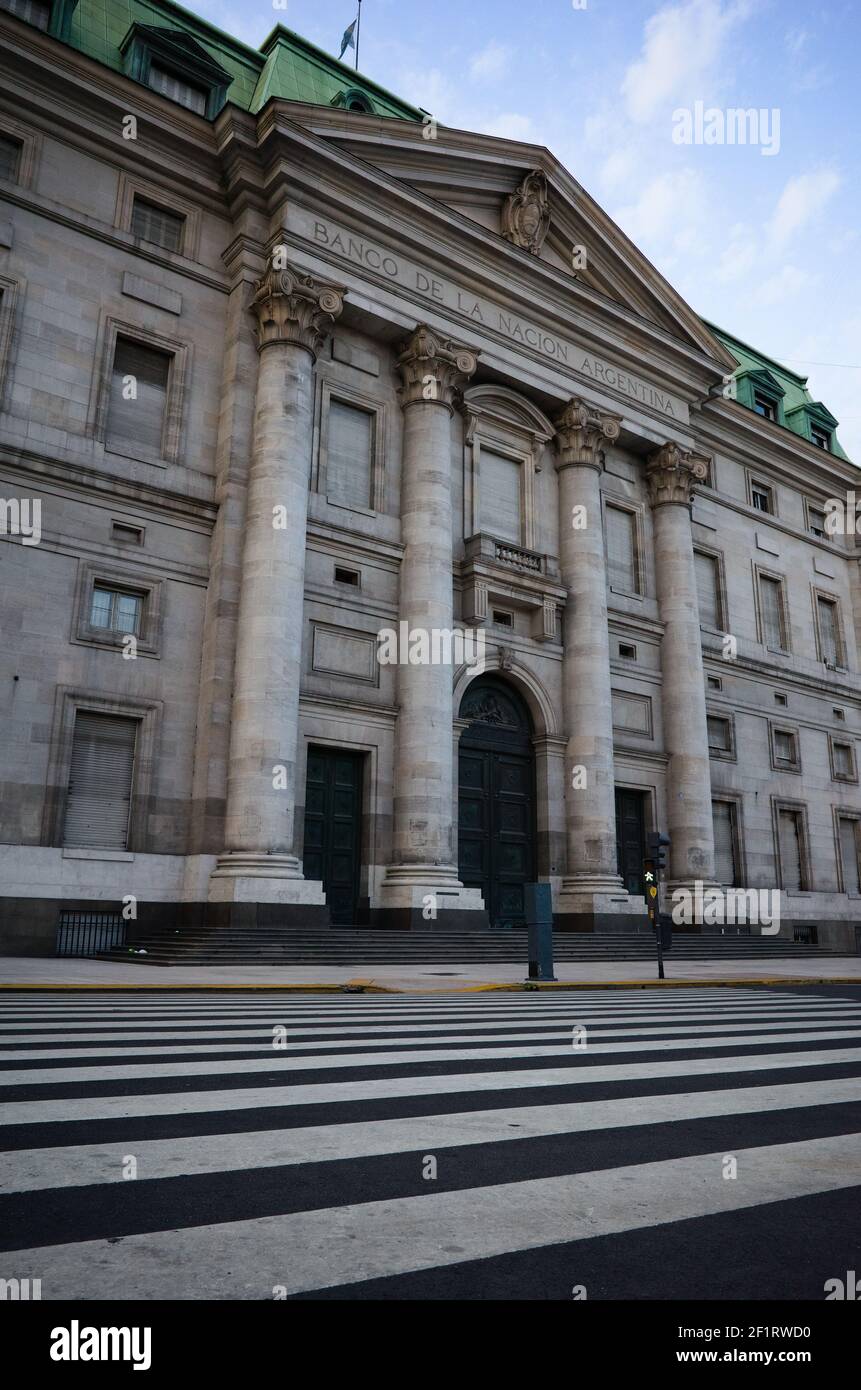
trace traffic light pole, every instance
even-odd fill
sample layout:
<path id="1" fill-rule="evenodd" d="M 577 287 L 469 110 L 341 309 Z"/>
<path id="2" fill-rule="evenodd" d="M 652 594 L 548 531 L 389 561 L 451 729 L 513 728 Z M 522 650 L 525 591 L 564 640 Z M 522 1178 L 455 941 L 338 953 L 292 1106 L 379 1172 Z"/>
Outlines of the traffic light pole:
<path id="1" fill-rule="evenodd" d="M 661 870 L 667 867 L 667 853 L 670 842 L 668 837 L 657 833 L 651 833 L 647 839 L 648 856 L 643 862 L 648 917 L 655 933 L 658 965 L 658 979 L 665 979 L 661 917 Z"/>

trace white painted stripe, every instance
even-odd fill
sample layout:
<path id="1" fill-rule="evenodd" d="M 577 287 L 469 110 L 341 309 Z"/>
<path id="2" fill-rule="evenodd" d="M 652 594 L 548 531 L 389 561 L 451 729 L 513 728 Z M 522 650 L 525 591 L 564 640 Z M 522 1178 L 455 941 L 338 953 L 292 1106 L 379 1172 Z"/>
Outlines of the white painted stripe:
<path id="1" fill-rule="evenodd" d="M 696 1033 L 685 1027 L 600 1029 L 587 1036 L 587 1050 L 597 1043 L 615 1039 L 668 1039 L 680 1047 L 697 1045 L 688 1040 L 709 1037 L 718 1044 L 737 1036 L 740 1045 L 752 1040 L 744 1035 L 787 1032 L 790 1026 L 785 1020 L 777 1023 L 760 1023 L 696 1025 Z M 449 1035 L 435 1028 L 431 1034 L 369 1037 L 364 1033 L 356 1039 L 339 1039 L 285 1041 L 278 1053 L 313 1050 L 316 1055 L 340 1053 L 352 1046 L 390 1048 L 415 1046 L 417 1060 L 424 1056 L 423 1050 L 432 1044 L 458 1045 L 485 1041 L 479 1028 L 464 1034 Z M 78 1046 L 78 1039 L 64 1047 L 36 1049 L 25 1044 L 0 1051 L 0 1085 L 8 1084 L 4 1063 L 46 1060 L 74 1061 L 102 1059 L 120 1065 L 125 1073 L 133 1061 L 139 1063 L 150 1054 L 150 1049 L 94 1047 Z M 229 1034 L 224 1041 L 202 1043 L 195 1041 L 176 1043 L 176 1034 L 167 1034 L 172 1043 L 160 1043 L 151 1050 L 152 1056 L 179 1055 L 186 1057 L 236 1053 L 252 1049 L 274 1051 L 272 1029 L 250 1030 L 246 1041 L 235 1041 L 236 1034 Z M 500 1055 L 506 1055 L 502 1044 L 521 1042 L 558 1041 L 563 1048 L 572 1047 L 572 1026 L 561 1031 L 551 1024 L 547 1032 L 497 1032 L 493 1040 L 499 1043 Z M 823 1029 L 821 1020 L 816 1023 L 806 1021 L 791 1025 L 792 1039 L 802 1041 L 809 1033 L 815 1038 L 861 1036 L 861 1020 L 853 1030 L 840 1030 L 840 1021 L 833 1022 Z M 57 1072 L 44 1068 L 45 1078 L 57 1079 Z M 124 1042 L 149 1035 L 123 1036 Z M 517 1055 L 527 1055 L 518 1048 Z"/>
<path id="2" fill-rule="evenodd" d="M 123 1168 L 130 1151 L 137 1161 L 137 1179 L 149 1180 L 280 1166 L 352 1159 L 411 1151 L 437 1153 L 449 1147 L 524 1140 L 544 1136 L 585 1133 L 617 1127 L 640 1126 L 861 1102 L 861 1080 L 853 1078 L 810 1083 L 683 1093 L 572 1104 L 540 1105 L 354 1123 L 109 1144 L 33 1149 L 0 1154 L 0 1192 L 15 1192 L 123 1181 Z"/>
<path id="3" fill-rule="evenodd" d="M 649 1060 L 647 1071 L 642 1064 L 512 1070 L 330 1082 L 255 1088 L 234 1088 L 123 1096 L 89 1097 L 4 1103 L 0 1112 L 0 1125 L 27 1124 L 245 1110 L 251 1108 L 336 1103 L 426 1096 L 430 1098 L 459 1093 L 568 1085 L 620 1083 L 723 1074 L 730 1068 L 734 1075 L 751 1072 L 836 1065 L 861 1062 L 861 1047 L 725 1058 L 682 1059 L 664 1062 Z"/>
<path id="4" fill-rule="evenodd" d="M 855 1186 L 861 1183 L 861 1135 L 849 1135 L 737 1151 L 739 1178 L 723 1180 L 723 1152 L 626 1167 L 250 1220 L 128 1236 L 113 1244 L 103 1239 L 15 1252 L 16 1277 L 42 1279 L 42 1299 L 114 1299 L 132 1285 L 136 1299 L 266 1299 L 278 1285 L 291 1294 L 425 1269 L 740 1210 Z"/>
<path id="5" fill-rule="evenodd" d="M 410 1051 L 358 1052 L 348 1051 L 300 1056 L 273 1047 L 268 1057 L 245 1059 L 158 1063 L 152 1062 L 0 1071 L 0 1093 L 9 1086 L 93 1085 L 104 1082 L 181 1079 L 191 1077 L 217 1077 L 242 1076 L 285 1069 L 294 1072 L 332 1068 L 349 1069 L 448 1062 L 460 1065 L 469 1062 L 567 1056 L 573 1068 L 586 1056 L 685 1050 L 715 1049 L 716 1038 L 694 1038 L 606 1043 L 590 1041 L 585 1049 L 574 1049 L 569 1041 L 545 1045 L 460 1048 L 452 1053 L 438 1048 L 418 1047 Z M 858 1028 L 826 1031 L 788 1032 L 721 1039 L 720 1046 L 726 1048 L 808 1043 L 861 1038 Z"/>
<path id="6" fill-rule="evenodd" d="M 861 1007 L 851 1013 L 831 1008 L 814 1011 L 782 1010 L 764 1014 L 760 1011 L 727 1015 L 667 1013 L 648 1018 L 635 1014 L 610 1013 L 599 1016 L 586 1016 L 573 1012 L 546 1018 L 476 1020 L 469 1016 L 455 1022 L 417 1023 L 401 1020 L 384 1025 L 376 1022 L 301 1027 L 278 1020 L 272 1015 L 247 1028 L 219 1024 L 207 1029 L 194 1026 L 167 1028 L 162 1024 L 131 1030 L 119 1024 L 112 1029 L 74 1030 L 67 1027 L 51 1032 L 0 1032 L 0 1042 L 8 1046 L 57 1042 L 60 1038 L 71 1043 L 120 1039 L 132 1041 L 147 1040 L 235 1040 L 266 1037 L 276 1025 L 285 1027 L 290 1038 L 314 1040 L 373 1037 L 388 1038 L 399 1029 L 417 1037 L 461 1032 L 466 1028 L 478 1034 L 526 1025 L 548 1029 L 584 1023 L 604 1032 L 612 1024 L 631 1024 L 630 1031 L 638 1024 L 644 1025 L 642 1031 L 647 1034 L 658 1024 L 678 1025 L 680 1032 L 694 1025 L 698 1031 L 735 1029 L 749 1019 L 754 1027 L 763 1019 L 773 1020 L 761 1025 L 766 1028 L 799 1023 L 841 1022 L 861 1024 Z"/>

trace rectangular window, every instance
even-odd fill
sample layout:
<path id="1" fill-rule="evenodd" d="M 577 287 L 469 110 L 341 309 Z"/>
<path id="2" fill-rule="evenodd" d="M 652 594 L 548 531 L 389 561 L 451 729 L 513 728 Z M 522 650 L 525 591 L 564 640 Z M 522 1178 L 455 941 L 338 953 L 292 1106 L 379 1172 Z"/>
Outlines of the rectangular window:
<path id="1" fill-rule="evenodd" d="M 131 222 L 131 231 L 133 236 L 173 252 L 181 252 L 185 217 L 151 203 L 135 195 L 133 203 Z"/>
<path id="2" fill-rule="evenodd" d="M 481 530 L 497 539 L 506 540 L 518 546 L 522 543 L 522 464 L 517 460 L 506 457 L 482 446 L 480 450 L 480 490 Z"/>
<path id="3" fill-rule="evenodd" d="M 732 751 L 732 736 L 731 723 L 729 719 L 717 716 L 707 716 L 708 742 L 710 752 L 722 753 Z"/>
<path id="4" fill-rule="evenodd" d="M 827 538 L 826 523 L 826 514 L 824 509 L 808 503 L 807 512 L 808 532 L 815 537 L 823 539 Z"/>
<path id="5" fill-rule="evenodd" d="M 764 513 L 773 514 L 774 512 L 772 489 L 766 485 L 753 482 L 751 484 L 751 501 L 753 508 Z"/>
<path id="6" fill-rule="evenodd" d="M 137 594 L 96 585 L 93 590 L 90 613 L 90 624 L 94 627 L 126 634 L 139 634 L 141 630 L 141 622 L 145 598 L 144 594 Z"/>
<path id="7" fill-rule="evenodd" d="M 712 800 L 713 828 L 715 852 L 715 875 L 718 883 L 728 886 L 737 886 L 739 878 L 737 858 L 737 808 L 735 802 Z"/>
<path id="8" fill-rule="evenodd" d="M 208 94 L 206 90 L 192 84 L 175 74 L 151 62 L 148 81 L 149 87 L 168 98 L 201 115 L 205 114 Z"/>
<path id="9" fill-rule="evenodd" d="M 758 393 L 754 393 L 754 410 L 763 417 L 772 421 L 776 421 L 776 410 L 773 402 L 767 397 Z"/>
<path id="10" fill-rule="evenodd" d="M 48 31 L 51 15 L 51 5 L 50 0 L 0 0 L 0 9 L 16 16 L 25 22 L 44 31 Z"/>
<path id="11" fill-rule="evenodd" d="M 812 441 L 816 446 L 826 450 L 831 450 L 831 433 L 815 426 L 811 426 L 811 435 Z"/>
<path id="12" fill-rule="evenodd" d="M 695 550 L 695 564 L 700 623 L 708 627 L 720 629 L 722 625 L 720 595 L 719 567 L 717 557 Z"/>
<path id="13" fill-rule="evenodd" d="M 371 507 L 371 494 L 376 416 L 372 413 L 333 398 L 329 402 L 327 427 L 326 466 L 326 491 L 328 500 L 347 507 L 355 507 L 367 510 Z"/>
<path id="14" fill-rule="evenodd" d="M 837 608 L 837 601 L 819 596 L 817 600 L 817 610 L 820 659 L 830 666 L 838 667 L 843 664 Z"/>
<path id="15" fill-rule="evenodd" d="M 840 851 L 843 886 L 844 892 L 854 894 L 861 894 L 861 861 L 859 833 L 859 820 L 847 817 L 838 817 Z"/>
<path id="16" fill-rule="evenodd" d="M 803 858 L 803 833 L 801 812 L 794 809 L 779 809 L 778 820 L 780 866 L 782 887 L 787 891 L 802 891 L 805 887 L 805 872 Z"/>
<path id="17" fill-rule="evenodd" d="M 114 521 L 112 525 L 112 539 L 119 543 L 138 546 L 142 546 L 144 541 L 144 529 L 125 523 Z"/>
<path id="18" fill-rule="evenodd" d="M 640 593 L 636 522 L 636 516 L 627 510 L 608 504 L 605 510 L 605 524 L 607 552 L 608 580 L 613 588 L 630 593 Z"/>
<path id="19" fill-rule="evenodd" d="M 336 566 L 334 570 L 334 578 L 335 582 L 348 585 L 354 587 L 360 587 L 360 572 L 342 567 Z"/>
<path id="20" fill-rule="evenodd" d="M 20 163 L 21 147 L 20 142 L 5 134 L 0 134 L 0 178 L 12 181 L 17 180 Z"/>
<path id="21" fill-rule="evenodd" d="M 122 452 L 130 446 L 161 457 L 163 448 L 163 434 L 171 358 L 170 354 L 118 336 L 116 343 L 110 387 L 106 433 L 106 447 Z"/>
<path id="22" fill-rule="evenodd" d="M 785 612 L 782 580 L 761 575 L 759 581 L 762 633 L 763 642 L 767 647 L 781 651 L 788 650 Z"/>
<path id="23" fill-rule="evenodd" d="M 835 741 L 832 745 L 833 767 L 833 772 L 835 779 L 854 780 L 855 772 L 852 745 Z"/>
<path id="24" fill-rule="evenodd" d="M 773 733 L 774 766 L 779 769 L 798 769 L 798 740 L 795 731 L 775 729 Z"/>
<path id="25" fill-rule="evenodd" d="M 124 850 L 127 846 L 135 751 L 138 723 L 135 719 L 78 711 L 75 718 L 70 778 L 67 797 L 63 844 L 70 847 L 92 847 Z"/>

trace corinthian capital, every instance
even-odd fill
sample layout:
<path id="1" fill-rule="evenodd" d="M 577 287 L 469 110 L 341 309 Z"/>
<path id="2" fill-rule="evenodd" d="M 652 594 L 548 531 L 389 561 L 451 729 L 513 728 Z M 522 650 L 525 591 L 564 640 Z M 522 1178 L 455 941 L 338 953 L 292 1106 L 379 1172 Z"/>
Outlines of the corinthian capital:
<path id="1" fill-rule="evenodd" d="M 578 398 L 571 398 L 556 421 L 557 469 L 575 464 L 600 470 L 603 463 L 603 446 L 605 441 L 612 441 L 619 437 L 621 426 L 621 417 L 610 413 L 598 411 Z"/>
<path id="2" fill-rule="evenodd" d="M 272 343 L 284 343 L 302 346 L 316 356 L 342 309 L 346 289 L 341 286 L 319 281 L 311 276 L 285 268 L 270 267 L 257 284 L 251 307 L 257 318 L 259 350 Z"/>
<path id="3" fill-rule="evenodd" d="M 419 325 L 411 336 L 402 346 L 398 361 L 403 383 L 400 392 L 401 406 L 406 406 L 415 402 L 438 402 L 451 410 L 456 394 L 477 368 L 478 352 L 438 335 L 426 325 Z"/>
<path id="4" fill-rule="evenodd" d="M 670 440 L 648 458 L 646 472 L 652 507 L 673 503 L 689 506 L 691 502 L 692 490 L 695 483 L 704 481 L 708 475 L 708 460 L 680 447 L 677 443 Z"/>

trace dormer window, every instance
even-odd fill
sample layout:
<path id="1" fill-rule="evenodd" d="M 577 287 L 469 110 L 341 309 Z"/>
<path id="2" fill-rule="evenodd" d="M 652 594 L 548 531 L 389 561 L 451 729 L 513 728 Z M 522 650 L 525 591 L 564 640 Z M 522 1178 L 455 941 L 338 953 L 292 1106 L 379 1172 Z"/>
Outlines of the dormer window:
<path id="1" fill-rule="evenodd" d="M 0 10 L 3 10 L 44 31 L 48 30 L 51 17 L 51 5 L 50 0 L 0 0 Z"/>
<path id="2" fill-rule="evenodd" d="M 360 89 L 352 88 L 343 90 L 334 97 L 331 104 L 350 111 L 368 114 L 374 114 L 374 107 L 369 97 Z"/>
<path id="3" fill-rule="evenodd" d="M 815 426 L 811 426 L 811 438 L 813 443 L 817 446 L 827 451 L 831 451 L 831 433 L 828 431 Z"/>
<path id="4" fill-rule="evenodd" d="M 171 101 L 209 120 L 213 120 L 224 104 L 234 76 L 219 65 L 199 42 L 183 31 L 162 26 L 133 23 L 120 44 L 125 74 Z"/>
<path id="5" fill-rule="evenodd" d="M 754 392 L 754 409 L 758 414 L 771 421 L 776 421 L 777 417 L 776 408 L 774 402 L 769 398 L 758 392 Z"/>
<path id="6" fill-rule="evenodd" d="M 174 101 L 201 115 L 206 115 L 207 91 L 198 87 L 155 63 L 151 63 L 148 76 L 148 85 L 154 90 Z"/>

